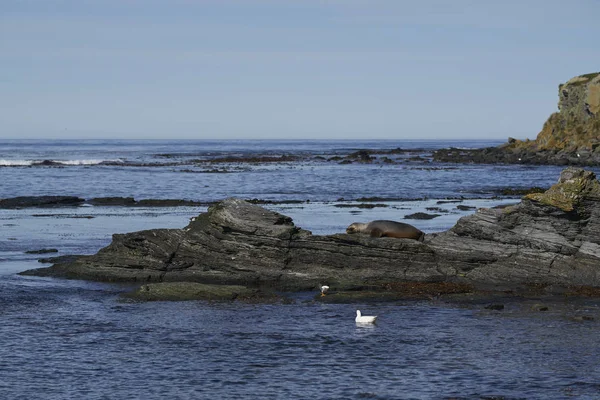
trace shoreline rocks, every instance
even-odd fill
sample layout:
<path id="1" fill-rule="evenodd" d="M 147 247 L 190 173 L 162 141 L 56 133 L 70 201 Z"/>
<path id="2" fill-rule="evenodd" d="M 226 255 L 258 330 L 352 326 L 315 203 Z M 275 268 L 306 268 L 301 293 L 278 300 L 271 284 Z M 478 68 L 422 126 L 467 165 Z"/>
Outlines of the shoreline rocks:
<path id="1" fill-rule="evenodd" d="M 529 194 L 518 204 L 502 208 L 480 209 L 474 214 L 462 218 L 449 231 L 425 235 L 424 243 L 409 239 L 373 238 L 367 235 L 338 233 L 321 237 L 294 225 L 291 218 L 235 198 L 227 199 L 213 205 L 183 229 L 158 229 L 114 235 L 112 243 L 95 254 L 55 263 L 52 267 L 26 271 L 22 274 L 120 282 L 133 281 L 142 283 L 165 282 L 191 282 L 268 288 L 281 291 L 314 290 L 319 283 L 326 283 L 334 290 L 345 290 L 405 282 L 445 283 L 471 286 L 476 290 L 512 290 L 533 285 L 555 293 L 566 287 L 600 287 L 600 184 L 592 172 L 570 167 L 562 172 L 559 182 L 543 194 Z"/>
<path id="2" fill-rule="evenodd" d="M 433 152 L 433 160 L 438 162 L 455 163 L 488 164 L 511 164 L 579 166 L 586 167 L 584 166 L 592 167 L 600 165 L 600 153 L 587 153 L 582 151 L 556 150 L 536 150 L 535 148 L 519 147 L 509 147 L 505 145 L 500 145 L 502 146 L 477 149 L 459 149 L 453 148 L 437 150 Z"/>

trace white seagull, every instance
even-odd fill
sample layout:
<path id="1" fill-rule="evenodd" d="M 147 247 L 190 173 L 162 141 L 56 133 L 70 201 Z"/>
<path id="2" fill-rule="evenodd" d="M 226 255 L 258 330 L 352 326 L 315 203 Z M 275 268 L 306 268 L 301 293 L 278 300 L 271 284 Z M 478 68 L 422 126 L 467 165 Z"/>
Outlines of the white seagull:
<path id="1" fill-rule="evenodd" d="M 320 285 L 321 297 L 325 296 L 327 291 L 329 290 L 329 286 L 325 285 Z"/>
<path id="2" fill-rule="evenodd" d="M 377 316 L 362 316 L 360 310 L 357 310 L 356 313 L 357 315 L 355 319 L 356 323 L 369 324 L 374 324 L 376 320 Z"/>

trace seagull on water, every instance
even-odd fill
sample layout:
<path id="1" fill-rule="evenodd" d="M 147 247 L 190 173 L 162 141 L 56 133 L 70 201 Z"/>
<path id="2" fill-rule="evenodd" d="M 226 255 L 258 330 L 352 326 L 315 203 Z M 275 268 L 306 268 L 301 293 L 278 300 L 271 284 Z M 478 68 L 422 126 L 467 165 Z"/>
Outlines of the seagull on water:
<path id="1" fill-rule="evenodd" d="M 356 315 L 355 321 L 356 323 L 367 324 L 374 324 L 376 320 L 377 316 L 363 316 L 362 317 L 360 309 L 356 311 L 357 317 Z"/>

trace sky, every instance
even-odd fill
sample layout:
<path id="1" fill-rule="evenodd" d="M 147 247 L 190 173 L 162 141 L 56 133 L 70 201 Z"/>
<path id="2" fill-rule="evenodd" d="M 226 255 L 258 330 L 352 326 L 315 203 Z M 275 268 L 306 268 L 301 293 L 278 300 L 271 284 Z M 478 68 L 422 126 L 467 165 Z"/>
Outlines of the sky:
<path id="1" fill-rule="evenodd" d="M 600 54 L 598 50 L 600 2 L 596 0 L 319 0 L 0 0 L 0 138 L 83 139 L 121 138 L 136 139 L 480 139 L 535 138 L 548 116 L 557 110 L 558 85 L 577 75 L 600 71 Z"/>

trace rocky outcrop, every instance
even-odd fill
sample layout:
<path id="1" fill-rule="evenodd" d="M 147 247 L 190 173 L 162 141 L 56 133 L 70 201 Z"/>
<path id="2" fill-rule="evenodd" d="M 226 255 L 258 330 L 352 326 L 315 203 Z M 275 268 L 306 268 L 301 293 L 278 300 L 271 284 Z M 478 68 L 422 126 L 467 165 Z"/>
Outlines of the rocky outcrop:
<path id="1" fill-rule="evenodd" d="M 205 203 L 194 201 L 178 199 L 148 199 L 136 200 L 131 197 L 103 197 L 86 200 L 82 198 L 71 196 L 23 196 L 19 197 L 0 199 L 0 209 L 42 208 L 57 207 L 66 206 L 70 207 L 83 205 L 85 203 L 97 206 L 128 206 L 151 207 L 166 207 L 189 206 L 203 206 L 207 204 Z"/>
<path id="2" fill-rule="evenodd" d="M 600 185 L 592 172 L 569 168 L 562 172 L 559 182 L 544 193 L 527 195 L 519 204 L 501 209 L 481 209 L 472 216 L 463 218 L 448 232 L 438 236 L 430 243 L 437 249 L 437 254 L 451 259 L 457 274 L 473 282 L 510 285 L 517 284 L 582 285 L 600 286 Z"/>
<path id="3" fill-rule="evenodd" d="M 25 251 L 25 254 L 38 254 L 57 253 L 58 251 L 59 250 L 52 248 L 43 248 L 45 249 L 33 250 Z"/>
<path id="4" fill-rule="evenodd" d="M 72 196 L 24 196 L 18 197 L 4 199 L 0 199 L 0 208 L 7 209 L 16 209 L 34 207 L 49 207 L 72 206 L 80 205 L 85 201 L 84 199 Z"/>
<path id="5" fill-rule="evenodd" d="M 245 302 L 273 302 L 282 300 L 282 298 L 272 293 L 266 293 L 259 290 L 237 285 L 209 285 L 193 282 L 161 282 L 143 285 L 135 291 L 123 294 L 123 297 L 134 300 L 143 301 L 176 301 L 197 300 L 220 301 L 230 301 L 235 300 Z"/>
<path id="6" fill-rule="evenodd" d="M 507 143 L 502 146 L 475 150 L 451 149 L 445 149 L 434 152 L 434 160 L 446 162 L 547 164 L 592 166 L 600 165 L 600 73 L 593 73 L 576 77 L 559 86 L 559 93 L 558 112 L 552 114 L 545 123 L 541 131 L 535 140 L 527 140 L 523 141 L 510 138 Z"/>
<path id="7" fill-rule="evenodd" d="M 563 84 L 559 85 L 559 101 L 558 106 L 559 112 L 552 114 L 546 122 L 542 130 L 538 135 L 535 141 L 524 142 L 516 141 L 510 145 L 516 148 L 523 147 L 538 150 L 549 150 L 571 152 L 585 153 L 594 152 L 600 143 L 600 72 L 576 77 Z"/>
<path id="8" fill-rule="evenodd" d="M 71 196 L 22 196 L 18 197 L 0 199 L 0 209 L 44 208 L 63 207 L 74 207 L 86 204 L 97 206 L 128 207 L 185 207 L 208 206 L 214 202 L 203 201 L 197 201 L 181 199 L 144 199 L 136 200 L 132 197 L 99 197 L 87 199 Z M 256 199 L 249 199 L 246 201 L 256 204 L 299 204 L 307 202 L 309 200 L 287 200 L 275 201 Z"/>
<path id="9" fill-rule="evenodd" d="M 114 281 L 162 282 L 177 281 L 255 286 L 267 285 L 282 290 L 299 290 L 313 288 L 322 281 L 337 289 L 357 288 L 401 282 L 444 282 L 470 285 L 481 288 L 490 286 L 515 288 L 521 285 L 554 286 L 586 285 L 600 287 L 600 185 L 593 173 L 569 167 L 561 175 L 559 182 L 546 192 L 528 195 L 519 204 L 502 208 L 480 209 L 472 215 L 461 218 L 453 228 L 443 233 L 426 235 L 424 242 L 409 239 L 377 238 L 359 234 L 340 234 L 317 236 L 294 225 L 291 218 L 238 199 L 227 199 L 212 206 L 183 229 L 158 229 L 113 236 L 113 242 L 95 255 L 83 256 L 24 274 Z"/>

